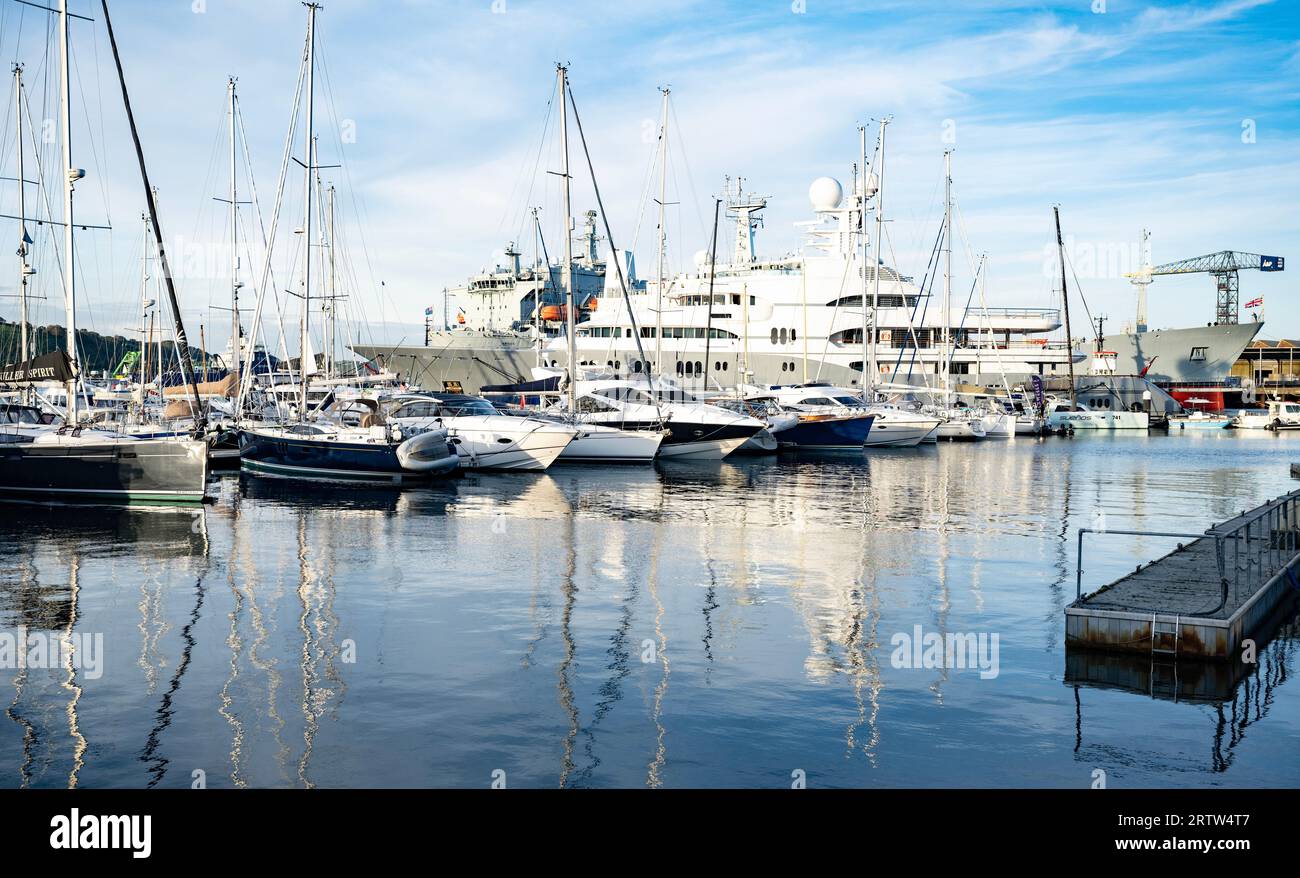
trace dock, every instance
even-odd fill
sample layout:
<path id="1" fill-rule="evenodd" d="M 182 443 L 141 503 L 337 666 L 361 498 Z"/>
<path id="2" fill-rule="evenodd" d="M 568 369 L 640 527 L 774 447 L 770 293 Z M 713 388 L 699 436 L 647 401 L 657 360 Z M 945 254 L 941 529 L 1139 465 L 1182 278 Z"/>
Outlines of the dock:
<path id="1" fill-rule="evenodd" d="M 1244 641 L 1267 627 L 1276 610 L 1300 594 L 1300 491 L 1293 491 L 1198 534 L 1080 529 L 1076 600 L 1065 609 L 1067 646 L 1169 657 L 1191 657 L 1226 661 L 1239 655 Z M 1101 535 L 1108 533 L 1184 539 L 1173 551 L 1088 595 L 1082 593 L 1085 534 Z"/>

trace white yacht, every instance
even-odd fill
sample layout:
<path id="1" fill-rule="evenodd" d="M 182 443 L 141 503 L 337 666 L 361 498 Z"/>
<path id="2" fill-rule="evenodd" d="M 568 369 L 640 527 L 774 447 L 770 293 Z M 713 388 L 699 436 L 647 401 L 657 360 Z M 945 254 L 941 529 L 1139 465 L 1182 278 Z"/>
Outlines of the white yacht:
<path id="1" fill-rule="evenodd" d="M 624 430 L 667 431 L 657 452 L 660 458 L 715 460 L 724 458 L 744 445 L 754 436 L 767 428 L 766 422 L 702 402 L 691 394 L 662 379 L 636 381 L 617 379 L 579 380 L 575 389 L 578 416 L 584 424 L 614 427 Z"/>
<path id="2" fill-rule="evenodd" d="M 464 469 L 480 469 L 543 471 L 555 462 L 581 431 L 573 427 L 547 419 L 515 417 L 501 413 L 487 401 L 477 397 L 449 394 L 406 394 L 394 398 L 383 420 L 401 429 L 403 436 L 413 436 L 432 430 L 446 430 Z"/>
<path id="3" fill-rule="evenodd" d="M 651 372 L 673 376 L 682 387 L 695 390 L 750 384 L 783 384 L 819 381 L 860 388 L 863 369 L 863 293 L 877 304 L 876 352 L 881 381 L 932 381 L 940 372 L 943 316 L 938 298 L 889 266 L 880 265 L 879 293 L 875 292 L 875 270 L 862 256 L 858 228 L 863 209 L 869 211 L 874 189 L 859 182 L 848 194 L 839 182 L 826 176 L 813 182 L 810 193 L 815 220 L 803 223 L 806 241 L 800 253 L 760 259 L 755 238 L 768 199 L 744 191 L 740 180 L 730 186 L 725 208 L 734 225 L 732 251 L 710 276 L 707 254 L 697 254 L 693 269 L 658 282 L 637 278 L 631 253 L 617 253 L 628 284 L 627 302 L 617 276 L 587 252 L 574 266 L 600 265 L 600 274 L 573 272 L 598 290 L 580 308 L 576 339 L 578 368 L 599 368 L 628 378 Z M 458 385 L 468 392 L 508 379 L 521 382 L 535 364 L 561 370 L 568 366 L 567 342 L 557 321 L 539 320 L 532 303 L 548 269 L 513 265 L 495 272 L 491 289 L 462 288 L 464 328 L 431 334 L 429 346 L 356 345 L 356 352 L 428 388 Z M 1049 342 L 1045 336 L 1062 325 L 1056 308 L 985 308 L 962 314 L 953 307 L 951 375 L 967 383 L 1000 383 L 1004 376 L 1065 376 L 1068 352 L 1065 342 Z M 595 246 L 590 227 L 581 240 Z"/>

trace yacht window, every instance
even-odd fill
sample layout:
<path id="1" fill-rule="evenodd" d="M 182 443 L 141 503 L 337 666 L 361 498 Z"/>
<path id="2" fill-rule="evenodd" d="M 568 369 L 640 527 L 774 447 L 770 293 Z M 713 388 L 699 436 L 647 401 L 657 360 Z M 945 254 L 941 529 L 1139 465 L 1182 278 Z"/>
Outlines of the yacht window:
<path id="1" fill-rule="evenodd" d="M 778 343 L 778 331 L 775 327 L 771 329 L 770 337 L 771 343 L 775 345 Z"/>
<path id="2" fill-rule="evenodd" d="M 393 417 L 398 418 L 432 418 L 438 416 L 438 407 L 436 403 L 430 402 L 417 402 L 404 405 L 395 412 Z"/>
<path id="3" fill-rule="evenodd" d="M 615 407 L 593 396 L 581 396 L 577 401 L 577 408 L 580 413 L 586 414 L 615 411 Z"/>
<path id="4" fill-rule="evenodd" d="M 676 364 L 676 371 L 678 375 L 682 375 L 684 372 L 684 366 L 683 362 L 679 360 Z"/>
<path id="5" fill-rule="evenodd" d="M 702 374 L 702 365 L 700 361 L 696 361 L 694 365 L 695 365 L 695 374 L 699 375 Z"/>
<path id="6" fill-rule="evenodd" d="M 33 408 L 13 406 L 8 406 L 0 410 L 0 423 L 17 424 L 41 424 L 42 420 L 39 411 Z"/>
<path id="7" fill-rule="evenodd" d="M 846 406 L 853 407 L 862 407 L 863 405 L 862 401 L 859 397 L 842 396 L 834 397 L 834 401 Z"/>
<path id="8" fill-rule="evenodd" d="M 788 333 L 787 329 L 783 328 L 779 330 L 779 338 L 781 344 L 786 344 L 788 341 Z"/>
<path id="9" fill-rule="evenodd" d="M 808 405 L 816 405 L 829 406 L 834 404 L 831 399 L 824 397 L 812 397 L 802 400 L 801 404 Z"/>
<path id="10" fill-rule="evenodd" d="M 635 388 L 621 387 L 613 387 L 595 391 L 595 394 L 611 399 L 628 401 L 638 403 L 652 403 L 653 401 L 649 395 Z"/>
<path id="11" fill-rule="evenodd" d="M 298 424 L 287 428 L 286 432 L 295 435 L 321 435 L 325 432 L 319 428 L 310 425 L 302 424 Z"/>
<path id="12" fill-rule="evenodd" d="M 683 390 L 659 390 L 655 391 L 655 396 L 659 401 L 670 402 L 697 402 L 696 398 Z"/>
<path id="13" fill-rule="evenodd" d="M 797 335 L 796 331 L 793 327 L 790 331 L 790 339 L 792 343 L 797 339 Z"/>
<path id="14" fill-rule="evenodd" d="M 435 410 L 436 414 L 448 416 L 491 415 L 498 414 L 497 409 L 488 401 L 481 399 L 469 399 L 443 403 L 440 410 Z"/>

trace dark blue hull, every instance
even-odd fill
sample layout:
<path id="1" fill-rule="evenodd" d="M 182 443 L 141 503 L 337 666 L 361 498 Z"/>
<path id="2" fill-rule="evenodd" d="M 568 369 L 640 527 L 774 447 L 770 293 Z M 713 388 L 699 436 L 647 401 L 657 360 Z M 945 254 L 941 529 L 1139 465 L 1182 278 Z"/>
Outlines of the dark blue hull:
<path id="1" fill-rule="evenodd" d="M 804 448 L 838 448 L 855 449 L 863 447 L 875 418 L 871 416 L 864 417 L 834 418 L 812 421 L 801 421 L 796 425 L 777 434 L 776 438 L 782 443 Z"/>
<path id="2" fill-rule="evenodd" d="M 240 460 L 243 468 L 262 473 L 303 478 L 340 480 L 396 484 L 428 481 L 432 476 L 428 473 L 411 472 L 403 468 L 398 458 L 396 446 L 389 444 L 364 444 L 261 435 L 250 431 L 239 431 Z"/>

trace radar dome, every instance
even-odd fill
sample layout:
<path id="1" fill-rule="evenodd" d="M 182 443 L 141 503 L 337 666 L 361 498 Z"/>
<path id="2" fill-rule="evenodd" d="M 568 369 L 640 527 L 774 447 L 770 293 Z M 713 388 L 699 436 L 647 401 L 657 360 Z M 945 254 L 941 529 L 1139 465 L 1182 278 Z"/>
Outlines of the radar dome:
<path id="1" fill-rule="evenodd" d="M 858 195 L 869 198 L 875 195 L 879 190 L 879 182 L 876 173 L 869 173 L 865 178 L 859 177 L 857 183 Z M 865 183 L 865 192 L 863 191 Z"/>
<path id="2" fill-rule="evenodd" d="M 843 196 L 843 186 L 834 178 L 822 176 L 814 180 L 809 189 L 809 198 L 815 211 L 833 210 L 839 207 Z"/>
<path id="3" fill-rule="evenodd" d="M 702 249 L 695 252 L 693 259 L 694 265 L 698 268 L 703 268 L 709 263 L 710 257 L 707 250 Z"/>

